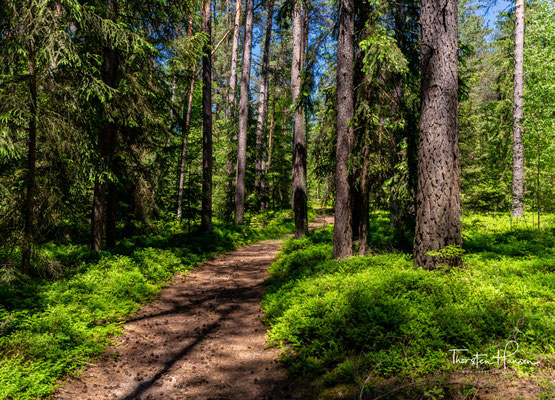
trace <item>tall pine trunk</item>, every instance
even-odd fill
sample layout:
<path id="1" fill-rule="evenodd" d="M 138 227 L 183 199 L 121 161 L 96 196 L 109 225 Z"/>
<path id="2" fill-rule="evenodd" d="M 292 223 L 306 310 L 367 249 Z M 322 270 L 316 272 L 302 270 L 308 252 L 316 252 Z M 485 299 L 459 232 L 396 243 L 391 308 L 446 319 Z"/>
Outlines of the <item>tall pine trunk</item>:
<path id="1" fill-rule="evenodd" d="M 352 217 L 348 168 L 348 162 L 353 142 L 353 129 L 350 123 L 354 116 L 353 79 L 354 46 L 353 42 L 354 36 L 354 0 L 341 0 L 339 6 L 339 27 L 337 49 L 337 135 L 336 158 L 336 174 L 335 179 L 336 185 L 335 212 L 334 239 L 333 254 L 334 258 L 342 259 L 352 254 L 352 232 L 351 221 Z"/>
<path id="2" fill-rule="evenodd" d="M 524 213 L 523 207 L 524 185 L 524 153 L 521 120 L 523 117 L 523 89 L 524 85 L 523 70 L 524 15 L 524 0 L 516 0 L 515 23 L 514 69 L 513 94 L 513 167 L 512 196 L 512 208 L 511 212 L 513 217 L 521 217 Z"/>
<path id="3" fill-rule="evenodd" d="M 245 180 L 247 135 L 248 125 L 249 88 L 250 82 L 251 57 L 252 41 L 253 19 L 253 12 L 254 0 L 247 0 L 246 5 L 245 35 L 244 44 L 243 66 L 241 80 L 241 89 L 239 109 L 239 128 L 237 158 L 236 173 L 235 204 L 235 223 L 239 224 L 243 224 L 244 220 L 245 204 Z"/>
<path id="4" fill-rule="evenodd" d="M 95 179 L 91 220 L 91 237 L 90 246 L 91 250 L 99 251 L 102 247 L 103 231 L 103 223 L 105 219 L 106 209 L 105 199 L 106 185 L 97 175 Z M 113 88 L 116 86 L 116 79 L 118 60 L 117 53 L 109 42 L 104 49 L 103 54 L 102 77 L 104 83 Z M 110 153 L 113 146 L 115 126 L 114 123 L 109 121 L 105 114 L 104 119 L 99 133 L 98 142 L 100 157 L 104 162 L 109 162 Z M 115 20 L 117 6 L 115 0 L 108 0 L 108 8 L 107 19 Z M 116 217 L 111 211 L 106 222 L 111 236 L 113 232 L 112 228 L 116 222 L 111 219 Z M 111 207 L 116 206 L 112 203 L 118 200 L 114 197 L 109 200 L 112 202 Z M 108 241 L 111 245 L 114 237 L 110 236 Z M 110 191 L 115 191 L 115 185 L 111 185 Z"/>
<path id="5" fill-rule="evenodd" d="M 266 146 L 267 124 L 269 92 L 269 73 L 270 53 L 274 0 L 269 0 L 267 6 L 267 14 L 266 32 L 264 46 L 259 97 L 257 126 L 256 135 L 256 189 L 261 206 L 265 205 L 265 176 L 264 178 L 266 159 Z"/>
<path id="6" fill-rule="evenodd" d="M 236 92 L 238 55 L 241 12 L 241 0 L 235 0 L 234 24 L 231 55 L 231 59 L 229 83 L 227 96 L 226 121 L 228 129 L 228 156 L 226 162 L 226 173 L 227 177 L 226 184 L 226 196 L 225 215 L 228 220 L 231 220 L 234 206 L 233 177 L 233 156 L 231 143 L 236 141 L 237 137 L 235 126 L 236 110 Z"/>
<path id="7" fill-rule="evenodd" d="M 457 1 L 422 0 L 421 7 L 422 41 L 421 48 L 421 112 L 418 157 L 418 178 L 416 228 L 414 246 L 414 264 L 432 270 L 439 263 L 450 265 L 458 265 L 461 261 L 460 257 L 445 257 L 428 255 L 427 252 L 440 250 L 450 245 L 461 246 L 460 202 L 459 193 L 460 177 L 457 106 L 458 72 L 457 54 L 458 50 L 457 31 Z"/>
<path id="8" fill-rule="evenodd" d="M 238 54 L 240 29 L 241 9 L 241 0 L 235 0 L 235 11 L 233 37 L 232 41 L 231 60 L 230 72 L 228 97 L 227 101 L 229 106 L 226 110 L 226 117 L 229 123 L 232 115 L 234 115 L 236 106 L 236 95 L 237 73 Z"/>
<path id="9" fill-rule="evenodd" d="M 203 114 L 203 159 L 202 163 L 203 169 L 202 197 L 201 214 L 201 229 L 206 230 L 211 229 L 212 223 L 212 171 L 213 167 L 212 148 L 212 98 L 211 94 L 212 76 L 211 33 L 211 4 L 210 0 L 204 0 L 203 30 L 208 37 L 203 50 L 204 54 L 202 58 L 203 66 L 203 102 L 202 106 Z"/>
<path id="10" fill-rule="evenodd" d="M 305 111 L 304 102 L 300 91 L 302 82 L 302 73 L 304 65 L 305 29 L 306 21 L 304 17 L 304 8 L 302 0 L 296 0 L 293 9 L 293 47 L 291 77 L 291 85 L 292 101 L 295 105 L 294 120 L 293 154 L 292 163 L 292 194 L 291 198 L 295 224 L 295 237 L 300 238 L 308 233 L 307 202 L 306 161 L 306 134 Z"/>
<path id="11" fill-rule="evenodd" d="M 22 252 L 22 262 L 21 269 L 23 274 L 28 274 L 30 267 L 31 250 L 34 240 L 34 205 L 35 189 L 36 185 L 35 180 L 36 163 L 37 121 L 37 92 L 36 69 L 36 52 L 34 34 L 34 16 L 32 8 L 30 11 L 30 24 L 31 36 L 29 42 L 29 90 L 30 94 L 29 103 L 29 128 L 27 169 L 28 167 L 26 186 L 27 191 L 26 195 L 25 208 L 24 242 Z"/>

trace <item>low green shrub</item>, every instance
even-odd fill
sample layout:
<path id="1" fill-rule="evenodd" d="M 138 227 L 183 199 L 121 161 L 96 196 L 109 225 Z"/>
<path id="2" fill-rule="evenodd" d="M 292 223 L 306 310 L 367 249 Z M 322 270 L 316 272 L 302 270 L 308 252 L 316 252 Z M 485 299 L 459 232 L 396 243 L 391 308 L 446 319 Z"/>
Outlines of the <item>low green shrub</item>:
<path id="1" fill-rule="evenodd" d="M 58 279 L 36 278 L 31 280 L 0 282 L 0 399 L 34 399 L 47 396 L 54 390 L 57 380 L 66 374 L 78 371 L 86 361 L 99 355 L 109 343 L 112 336 L 118 334 L 125 317 L 138 309 L 140 304 L 151 299 L 174 274 L 188 271 L 202 261 L 216 254 L 256 240 L 275 238 L 291 232 L 293 226 L 287 212 L 273 214 L 264 225 L 243 226 L 216 224 L 211 232 L 200 234 L 196 232 L 188 234 L 174 224 L 161 225 L 157 234 L 146 235 L 123 240 L 110 252 L 90 253 L 85 246 L 46 244 L 41 249 L 45 257 L 63 265 L 63 276 Z"/>
<path id="2" fill-rule="evenodd" d="M 340 262 L 331 259 L 333 228 L 329 227 L 301 240 L 290 239 L 284 246 L 281 254 L 270 270 L 269 288 L 263 302 L 266 321 L 271 325 L 267 335 L 271 344 L 284 347 L 283 359 L 294 372 L 318 379 L 329 385 L 344 383 L 361 384 L 371 370 L 376 376 L 406 379 L 420 377 L 440 371 L 452 371 L 467 365 L 453 364 L 450 349 L 469 349 L 471 353 L 460 353 L 461 357 L 469 357 L 476 352 L 493 356 L 511 340 L 517 341 L 519 346 L 518 357 L 529 361 L 553 359 L 555 334 L 553 319 L 555 312 L 555 291 L 553 225 L 547 227 L 539 238 L 533 227 L 511 227 L 502 217 L 502 229 L 494 222 L 486 229 L 487 218 L 473 215 L 464 219 L 464 267 L 431 271 L 414 268 L 411 255 L 400 253 L 356 256 Z M 512 367 L 525 371 L 534 368 L 527 364 Z M 381 225 L 372 229 L 383 230 Z M 474 221 L 482 221 L 480 227 Z M 512 237 L 520 238 L 512 243 Z"/>

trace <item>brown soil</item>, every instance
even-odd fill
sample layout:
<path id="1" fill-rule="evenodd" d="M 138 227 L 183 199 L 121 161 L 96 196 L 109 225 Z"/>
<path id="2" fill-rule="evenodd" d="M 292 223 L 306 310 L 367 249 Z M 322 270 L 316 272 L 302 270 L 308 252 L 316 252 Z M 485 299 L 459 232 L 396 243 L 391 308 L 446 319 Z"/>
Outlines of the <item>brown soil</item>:
<path id="1" fill-rule="evenodd" d="M 134 399 L 152 400 L 213 399 L 239 400 L 262 399 L 294 399 L 286 371 L 278 364 L 278 349 L 265 349 L 266 328 L 260 321 L 262 314 L 260 307 L 267 271 L 281 247 L 282 241 L 274 240 L 251 244 L 206 262 L 188 274 L 175 276 L 154 302 L 144 306 L 123 326 L 123 334 L 114 339 L 114 345 L 79 376 L 70 378 L 54 393 L 54 399 L 80 400 L 113 399 L 129 400 Z M 310 227 L 316 228 L 331 222 L 330 218 L 319 217 Z"/>

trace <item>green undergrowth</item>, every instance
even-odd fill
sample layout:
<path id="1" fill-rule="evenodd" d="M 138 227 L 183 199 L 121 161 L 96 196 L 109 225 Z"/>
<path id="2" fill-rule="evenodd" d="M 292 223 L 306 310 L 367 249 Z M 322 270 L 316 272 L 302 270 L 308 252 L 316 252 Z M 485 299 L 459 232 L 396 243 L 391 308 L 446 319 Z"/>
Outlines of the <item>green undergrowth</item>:
<path id="1" fill-rule="evenodd" d="M 387 216 L 381 212 L 371 217 L 371 246 L 378 254 L 352 257 L 341 262 L 332 259 L 333 227 L 328 227 L 300 240 L 292 239 L 286 242 L 278 259 L 271 267 L 269 285 L 263 304 L 266 321 L 271 325 L 267 336 L 271 344 L 283 347 L 282 357 L 286 365 L 297 375 L 311 378 L 321 390 L 347 384 L 359 391 L 369 375 L 376 378 L 367 380 L 364 390 L 370 395 L 381 395 L 372 382 L 393 378 L 404 383 L 441 372 L 447 374 L 462 368 L 477 368 L 470 363 L 453 363 L 451 349 L 469 349 L 468 353 L 458 353 L 461 358 L 470 358 L 474 353 L 486 354 L 486 359 L 492 362 L 510 340 L 517 341 L 519 348 L 512 360 L 521 359 L 524 365 L 509 364 L 519 373 L 530 373 L 537 367 L 528 363 L 539 362 L 540 368 L 554 362 L 555 268 L 555 217 L 546 217 L 540 236 L 529 221 L 512 221 L 506 216 L 471 215 L 463 217 L 464 267 L 429 271 L 413 268 L 411 255 L 393 251 L 393 236 L 375 234 L 387 231 Z M 503 368 L 503 365 L 482 365 L 478 369 Z M 516 349 L 513 343 L 507 349 L 507 355 Z"/>
<path id="2" fill-rule="evenodd" d="M 276 238 L 292 231 L 293 226 L 287 212 L 268 216 L 252 217 L 250 226 L 243 226 L 216 224 L 211 232 L 202 234 L 195 232 L 188 234 L 177 224 L 163 224 L 157 233 L 123 240 L 110 252 L 105 251 L 91 255 L 85 246 L 48 244 L 41 247 L 51 265 L 59 265 L 60 276 L 56 279 L 37 278 L 23 282 L 4 282 L 0 287 L 0 399 L 31 399 L 48 397 L 61 377 L 69 373 L 77 373 L 85 363 L 100 354 L 113 336 L 118 334 L 126 316 L 137 310 L 140 304 L 152 299 L 172 275 L 189 270 L 202 261 L 214 255 L 257 240 Z"/>

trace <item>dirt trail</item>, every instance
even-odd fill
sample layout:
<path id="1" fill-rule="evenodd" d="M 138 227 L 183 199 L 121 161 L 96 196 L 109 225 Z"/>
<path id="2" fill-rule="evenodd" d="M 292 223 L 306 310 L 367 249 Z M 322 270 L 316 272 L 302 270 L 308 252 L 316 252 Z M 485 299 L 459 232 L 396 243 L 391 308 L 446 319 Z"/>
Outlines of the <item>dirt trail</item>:
<path id="1" fill-rule="evenodd" d="M 123 334 L 114 339 L 114 345 L 79 376 L 70 378 L 54 395 L 54 399 L 80 400 L 113 399 L 127 400 L 136 399 L 148 400 L 219 399 L 233 400 L 270 399 L 292 399 L 286 371 L 277 363 L 278 350 L 265 348 L 265 326 L 259 321 L 262 314 L 260 307 L 267 271 L 281 247 L 282 241 L 274 240 L 251 244 L 206 262 L 185 276 L 177 275 L 172 279 L 156 301 L 142 307 L 123 327 Z M 330 217 L 319 217 L 310 227 L 316 228 L 330 222 Z"/>

